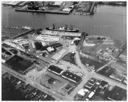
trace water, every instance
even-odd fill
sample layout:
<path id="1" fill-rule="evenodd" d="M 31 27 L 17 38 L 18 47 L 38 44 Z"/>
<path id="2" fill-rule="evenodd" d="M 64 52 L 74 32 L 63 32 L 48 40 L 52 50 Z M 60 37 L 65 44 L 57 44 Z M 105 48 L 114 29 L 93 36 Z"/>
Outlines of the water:
<path id="1" fill-rule="evenodd" d="M 126 7 L 118 6 L 109 6 L 104 5 L 100 6 L 97 6 L 97 8 L 96 13 L 92 16 L 72 15 L 74 14 L 69 15 L 65 15 L 49 14 L 43 14 L 19 12 L 15 12 L 15 10 L 11 7 L 2 7 L 2 25 L 4 26 L 8 25 L 9 26 L 31 26 L 34 28 L 43 28 L 47 26 L 51 25 L 54 23 L 58 25 L 62 25 L 66 24 L 71 25 L 69 24 L 75 25 L 75 26 L 80 28 L 81 31 L 84 31 L 90 34 L 94 34 L 103 35 L 109 36 L 116 40 L 125 41 L 126 41 Z"/>

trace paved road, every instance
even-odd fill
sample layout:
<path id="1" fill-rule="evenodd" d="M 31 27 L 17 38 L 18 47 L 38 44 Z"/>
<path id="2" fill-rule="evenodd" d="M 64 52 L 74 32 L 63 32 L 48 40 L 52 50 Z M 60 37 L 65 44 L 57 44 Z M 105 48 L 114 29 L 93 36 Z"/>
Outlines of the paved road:
<path id="1" fill-rule="evenodd" d="M 97 69 L 96 72 L 100 72 L 98 71 L 102 70 L 107 66 L 116 61 L 112 60 L 110 61 L 103 66 Z"/>
<path id="2" fill-rule="evenodd" d="M 124 84 L 120 82 L 110 78 L 97 73 L 94 73 L 93 76 L 95 78 L 103 80 L 107 82 L 111 85 L 113 86 L 117 86 L 123 88 L 123 89 L 127 89 L 127 85 Z"/>
<path id="3" fill-rule="evenodd" d="M 80 59 L 80 57 L 78 51 L 75 51 L 75 58 L 76 64 L 80 67 L 81 71 L 85 73 L 86 75 L 88 72 L 87 68 L 83 65 Z"/>
<path id="4" fill-rule="evenodd" d="M 93 77 L 94 78 L 106 81 L 107 82 L 111 85 L 113 86 L 117 86 L 126 90 L 127 88 L 128 87 L 124 84 L 123 84 L 120 82 L 107 77 L 94 72 L 88 72 L 83 78 L 82 82 L 74 89 L 70 95 L 71 98 L 72 96 L 72 101 L 74 97 L 79 90 L 83 88 L 84 84 L 91 78 Z"/>
<path id="5" fill-rule="evenodd" d="M 111 85 L 120 87 L 124 89 L 128 88 L 127 87 L 126 85 L 120 82 L 105 76 L 99 74 L 95 72 L 89 72 L 89 71 L 82 63 L 80 59 L 79 50 L 78 52 L 74 46 L 75 58 L 76 64 L 78 65 L 81 70 L 81 71 L 85 73 L 85 76 L 82 81 L 77 87 L 78 88 L 75 88 L 71 94 L 72 97 L 74 97 L 74 96 L 78 91 L 79 90 L 83 87 L 86 82 L 92 77 L 96 78 L 97 79 L 105 80 L 107 82 Z M 106 66 L 107 66 L 113 62 L 113 60 L 109 62 L 100 68 L 98 71 L 102 69 Z"/>
<path id="6" fill-rule="evenodd" d="M 74 89 L 70 95 L 71 98 L 72 96 L 72 101 L 74 97 L 79 90 L 82 89 L 85 84 L 91 77 L 89 74 L 91 73 L 87 74 L 82 78 L 82 82 Z"/>
<path id="7" fill-rule="evenodd" d="M 116 85 L 124 89 L 128 88 L 127 87 L 126 85 L 120 82 L 110 78 L 102 75 L 95 72 L 93 72 L 92 77 L 102 79 L 100 80 L 105 80 L 106 81 L 110 84 L 112 85 Z M 78 51 L 76 51 L 76 58 L 75 56 L 77 64 L 84 70 L 85 70 L 86 74 L 87 72 L 89 76 L 90 74 L 88 73 L 90 73 L 82 63 L 80 59 L 80 57 Z M 107 66 L 113 62 L 115 61 L 113 60 L 112 60 L 100 68 L 99 69 L 98 71 L 102 69 L 106 66 Z"/>

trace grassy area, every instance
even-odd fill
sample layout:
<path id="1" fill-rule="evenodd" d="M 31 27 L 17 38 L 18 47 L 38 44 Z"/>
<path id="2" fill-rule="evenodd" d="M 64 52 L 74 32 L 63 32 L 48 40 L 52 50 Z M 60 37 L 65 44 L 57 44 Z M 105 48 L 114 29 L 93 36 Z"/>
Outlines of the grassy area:
<path id="1" fill-rule="evenodd" d="M 105 64 L 99 62 L 95 60 L 93 60 L 82 56 L 80 57 L 82 62 L 84 65 L 89 64 L 89 66 L 95 66 L 95 70 L 96 70 Z"/>
<path id="2" fill-rule="evenodd" d="M 62 59 L 63 60 L 71 63 L 76 65 L 76 63 L 74 57 L 75 54 L 73 53 L 69 53 L 65 55 Z"/>

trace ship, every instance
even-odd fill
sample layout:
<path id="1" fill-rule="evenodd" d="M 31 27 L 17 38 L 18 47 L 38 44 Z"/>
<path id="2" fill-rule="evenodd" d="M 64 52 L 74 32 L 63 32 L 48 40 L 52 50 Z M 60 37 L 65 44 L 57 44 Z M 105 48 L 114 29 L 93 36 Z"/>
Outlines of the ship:
<path id="1" fill-rule="evenodd" d="M 56 27 L 54 23 L 51 27 L 46 27 L 46 30 L 58 31 L 69 32 L 79 32 L 79 29 L 77 28 L 73 28 L 72 24 L 69 28 L 67 25 L 60 27 Z"/>

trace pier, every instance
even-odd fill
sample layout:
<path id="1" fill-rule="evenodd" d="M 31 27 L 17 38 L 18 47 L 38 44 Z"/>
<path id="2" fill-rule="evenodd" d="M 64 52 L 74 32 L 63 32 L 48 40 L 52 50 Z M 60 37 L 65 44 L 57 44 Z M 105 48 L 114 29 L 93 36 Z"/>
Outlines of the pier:
<path id="1" fill-rule="evenodd" d="M 15 9 L 15 11 L 22 12 L 27 12 L 40 13 L 45 13 L 58 14 L 62 14 L 69 15 L 71 13 L 69 12 L 71 11 L 67 12 L 56 10 L 45 10 L 47 11 L 39 10 L 31 10 L 19 9 Z"/>
<path id="2" fill-rule="evenodd" d="M 26 32 L 20 34 L 13 37 L 12 39 L 16 39 L 17 38 L 28 34 L 35 31 L 33 28 L 32 30 L 30 30 Z"/>
<path id="3" fill-rule="evenodd" d="M 94 10 L 96 3 L 97 2 L 92 2 L 92 4 L 91 4 L 89 12 L 90 12 L 90 15 L 94 14 Z"/>
<path id="4" fill-rule="evenodd" d="M 78 33 L 72 32 L 66 32 L 56 31 L 46 30 L 42 30 L 42 32 L 40 33 L 47 35 L 52 35 L 56 36 L 54 35 L 66 36 L 79 37 L 81 36 L 81 33 L 79 31 Z"/>

